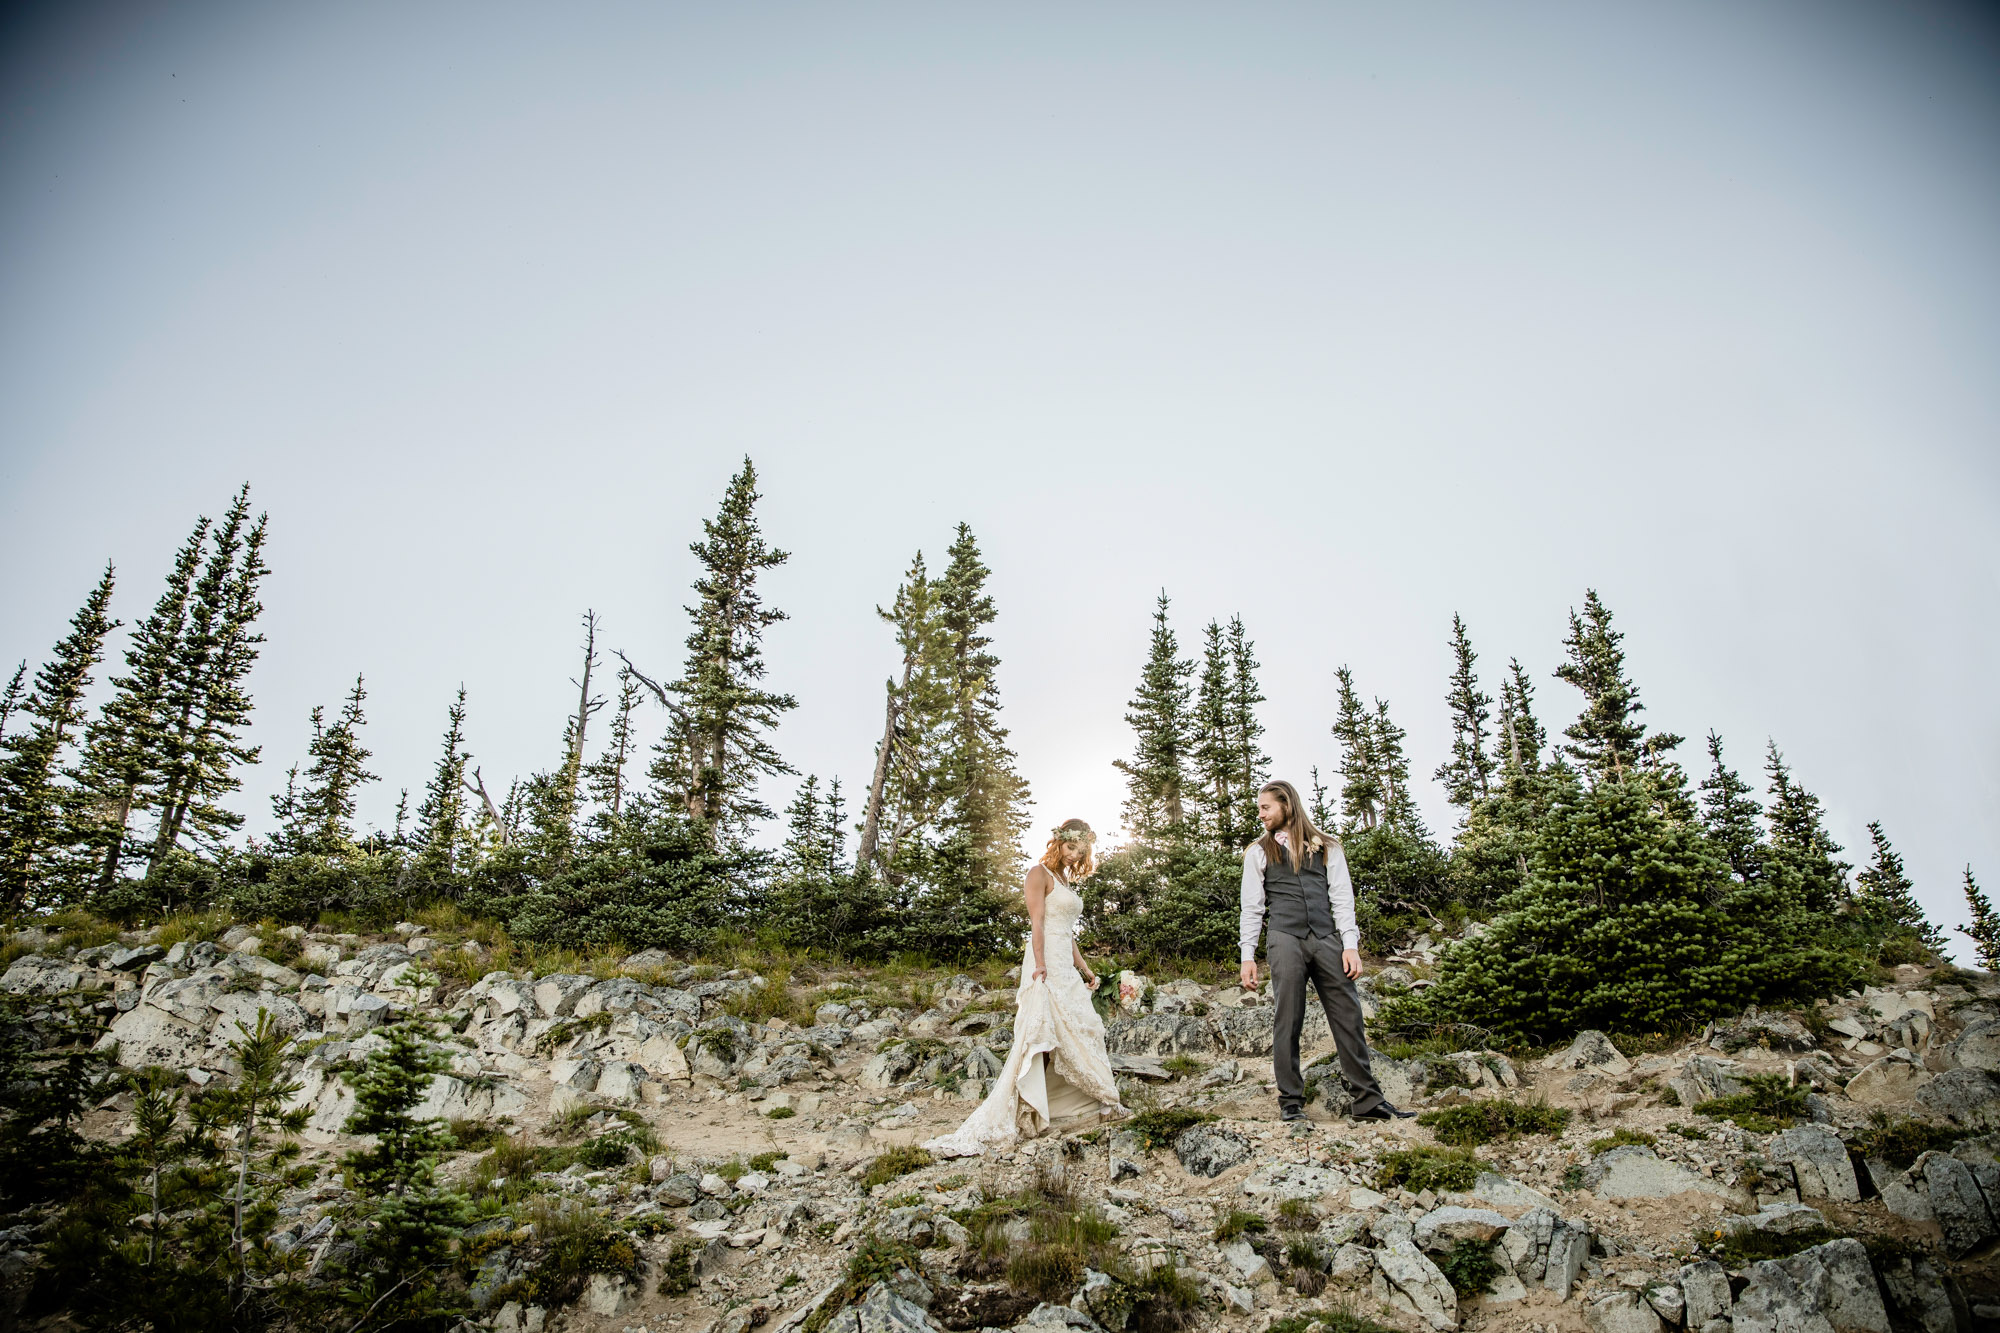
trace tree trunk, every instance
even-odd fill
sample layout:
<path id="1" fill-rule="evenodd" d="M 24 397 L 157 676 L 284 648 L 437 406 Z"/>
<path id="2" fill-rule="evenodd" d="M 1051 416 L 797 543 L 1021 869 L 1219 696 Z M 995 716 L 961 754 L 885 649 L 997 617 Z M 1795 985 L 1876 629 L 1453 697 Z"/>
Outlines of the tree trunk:
<path id="1" fill-rule="evenodd" d="M 476 768 L 474 772 L 474 783 L 465 784 L 468 790 L 476 793 L 481 798 L 489 818 L 498 831 L 503 847 L 511 845 L 511 841 L 508 830 L 501 818 L 500 813 L 483 784 L 482 770 Z"/>
<path id="2" fill-rule="evenodd" d="M 906 695 L 913 675 L 914 657 L 906 655 L 901 690 L 892 682 L 886 682 L 885 726 L 872 777 L 862 836 L 857 856 L 857 870 L 874 862 L 880 830 L 880 822 L 887 778 L 899 720 L 901 699 Z"/>

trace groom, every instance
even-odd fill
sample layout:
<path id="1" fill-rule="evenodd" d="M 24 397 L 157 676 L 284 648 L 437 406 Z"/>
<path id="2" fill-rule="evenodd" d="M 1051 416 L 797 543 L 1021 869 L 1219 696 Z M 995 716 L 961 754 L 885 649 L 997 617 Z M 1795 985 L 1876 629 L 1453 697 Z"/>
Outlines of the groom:
<path id="1" fill-rule="evenodd" d="M 1317 990 L 1335 1040 L 1344 1079 L 1354 1096 L 1350 1114 L 1353 1119 L 1386 1121 L 1415 1114 L 1397 1109 L 1383 1097 L 1370 1065 L 1360 1005 L 1353 980 L 1361 975 L 1353 889 L 1340 843 L 1314 828 L 1295 788 L 1287 781 L 1272 781 L 1258 792 L 1258 813 L 1266 834 L 1246 850 L 1241 887 L 1240 936 L 1242 986 L 1254 993 L 1258 986 L 1257 943 L 1268 914 L 1268 944 L 1275 1008 L 1274 1064 L 1283 1121 L 1304 1121 L 1304 1089 L 1299 1062 L 1308 978 Z"/>

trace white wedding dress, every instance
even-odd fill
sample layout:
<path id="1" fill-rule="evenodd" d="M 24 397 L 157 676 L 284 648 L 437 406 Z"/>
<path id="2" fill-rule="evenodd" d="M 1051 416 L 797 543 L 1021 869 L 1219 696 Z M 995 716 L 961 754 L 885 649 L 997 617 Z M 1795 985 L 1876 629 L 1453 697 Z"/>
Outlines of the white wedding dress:
<path id="1" fill-rule="evenodd" d="M 1071 942 L 1084 904 L 1078 894 L 1058 876 L 1044 903 L 1046 981 L 1035 982 L 1032 937 L 1024 953 L 1012 1044 L 1007 1061 L 985 1100 L 956 1132 L 924 1143 L 923 1148 L 940 1157 L 973 1156 L 1042 1134 L 1052 1122 L 1086 1113 L 1123 1112 L 1106 1046 L 1103 1026 L 1092 1004 L 1092 995 L 1075 965 Z"/>

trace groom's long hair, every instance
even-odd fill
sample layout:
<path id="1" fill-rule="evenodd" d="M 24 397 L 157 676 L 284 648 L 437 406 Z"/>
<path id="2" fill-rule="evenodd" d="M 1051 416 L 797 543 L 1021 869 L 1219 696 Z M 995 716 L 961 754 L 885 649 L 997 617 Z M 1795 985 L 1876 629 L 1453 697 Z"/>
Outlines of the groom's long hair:
<path id="1" fill-rule="evenodd" d="M 1316 840 L 1324 844 L 1325 836 L 1312 822 L 1297 789 L 1289 781 L 1273 780 L 1259 788 L 1259 794 L 1269 793 L 1278 797 L 1285 808 L 1285 821 L 1280 827 L 1286 838 L 1286 845 L 1280 848 L 1273 832 L 1267 832 L 1259 841 L 1265 854 L 1267 864 L 1272 862 L 1282 853 L 1291 867 L 1296 870 L 1301 862 L 1301 850 L 1311 848 Z"/>

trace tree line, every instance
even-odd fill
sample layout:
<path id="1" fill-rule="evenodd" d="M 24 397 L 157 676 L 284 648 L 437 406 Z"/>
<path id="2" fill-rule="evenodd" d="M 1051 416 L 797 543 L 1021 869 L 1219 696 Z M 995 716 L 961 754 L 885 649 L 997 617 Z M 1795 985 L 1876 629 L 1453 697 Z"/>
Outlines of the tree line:
<path id="1" fill-rule="evenodd" d="M 699 566 L 682 659 L 672 670 L 604 648 L 600 618 L 584 613 L 573 704 L 546 770 L 491 784 L 467 747 L 467 691 L 448 701 L 437 759 L 416 797 L 403 790 L 390 828 L 360 828 L 357 795 L 371 782 L 363 676 L 336 703 L 311 710 L 303 757 L 289 766 L 268 836 L 238 838 L 244 820 L 224 804 L 261 751 L 247 743 L 267 522 L 242 491 L 176 549 L 158 600 L 134 626 L 101 706 L 87 704 L 111 631 L 115 570 L 107 568 L 32 681 L 23 662 L 0 697 L 0 892 L 10 913 L 80 906 L 134 922 L 218 904 L 252 918 L 307 922 L 334 910 L 385 921 L 447 898 L 537 944 L 697 948 L 727 930 L 864 958 L 911 951 L 946 959 L 998 949 L 1020 925 L 1013 897 L 1029 795 L 1003 724 L 990 575 L 972 531 L 958 524 L 936 572 L 920 550 L 878 615 L 895 646 L 868 783 L 858 794 L 809 773 L 795 786 L 780 850 L 760 850 L 751 834 L 776 815 L 760 794 L 768 779 L 796 775 L 776 741 L 797 700 L 768 683 L 763 638 L 787 617 L 765 599 L 759 577 L 789 560 L 760 530 L 756 468 L 746 458 L 691 550 Z M 1558 737 L 1540 722 L 1535 677 L 1513 658 L 1489 695 L 1464 620 L 1451 621 L 1450 747 L 1434 774 L 1457 818 L 1447 837 L 1427 829 L 1413 794 L 1405 731 L 1344 665 L 1335 674 L 1334 769 L 1310 777 L 1314 819 L 1343 837 L 1368 946 L 1380 950 L 1476 916 L 1492 929 L 1446 961 L 1437 984 L 1399 1009 L 1400 1021 L 1532 1024 L 1536 1013 L 1684 1022 L 1695 1000 L 1771 1002 L 1849 984 L 1863 967 L 1943 956 L 1946 941 L 1917 905 L 1900 859 L 1878 823 L 1858 875 L 1825 828 L 1820 803 L 1769 745 L 1761 802 L 1711 732 L 1699 781 L 1680 765 L 1685 738 L 1649 728 L 1609 609 L 1593 590 L 1571 617 L 1554 679 L 1576 690 L 1582 708 Z M 1087 890 L 1092 928 L 1104 945 L 1133 956 L 1233 957 L 1240 850 L 1259 833 L 1254 796 L 1267 775 L 1255 647 L 1241 616 L 1209 620 L 1184 653 L 1163 591 L 1127 717 L 1135 743 L 1121 761 L 1129 842 L 1110 852 Z M 1967 869 L 1965 884 L 1979 958 L 1994 965 L 1994 911 Z M 1563 968 L 1596 980 L 1592 998 L 1561 1002 Z M 1656 995 L 1603 977 L 1672 971 Z M 650 748 L 640 739 L 648 709 L 664 720 Z"/>

